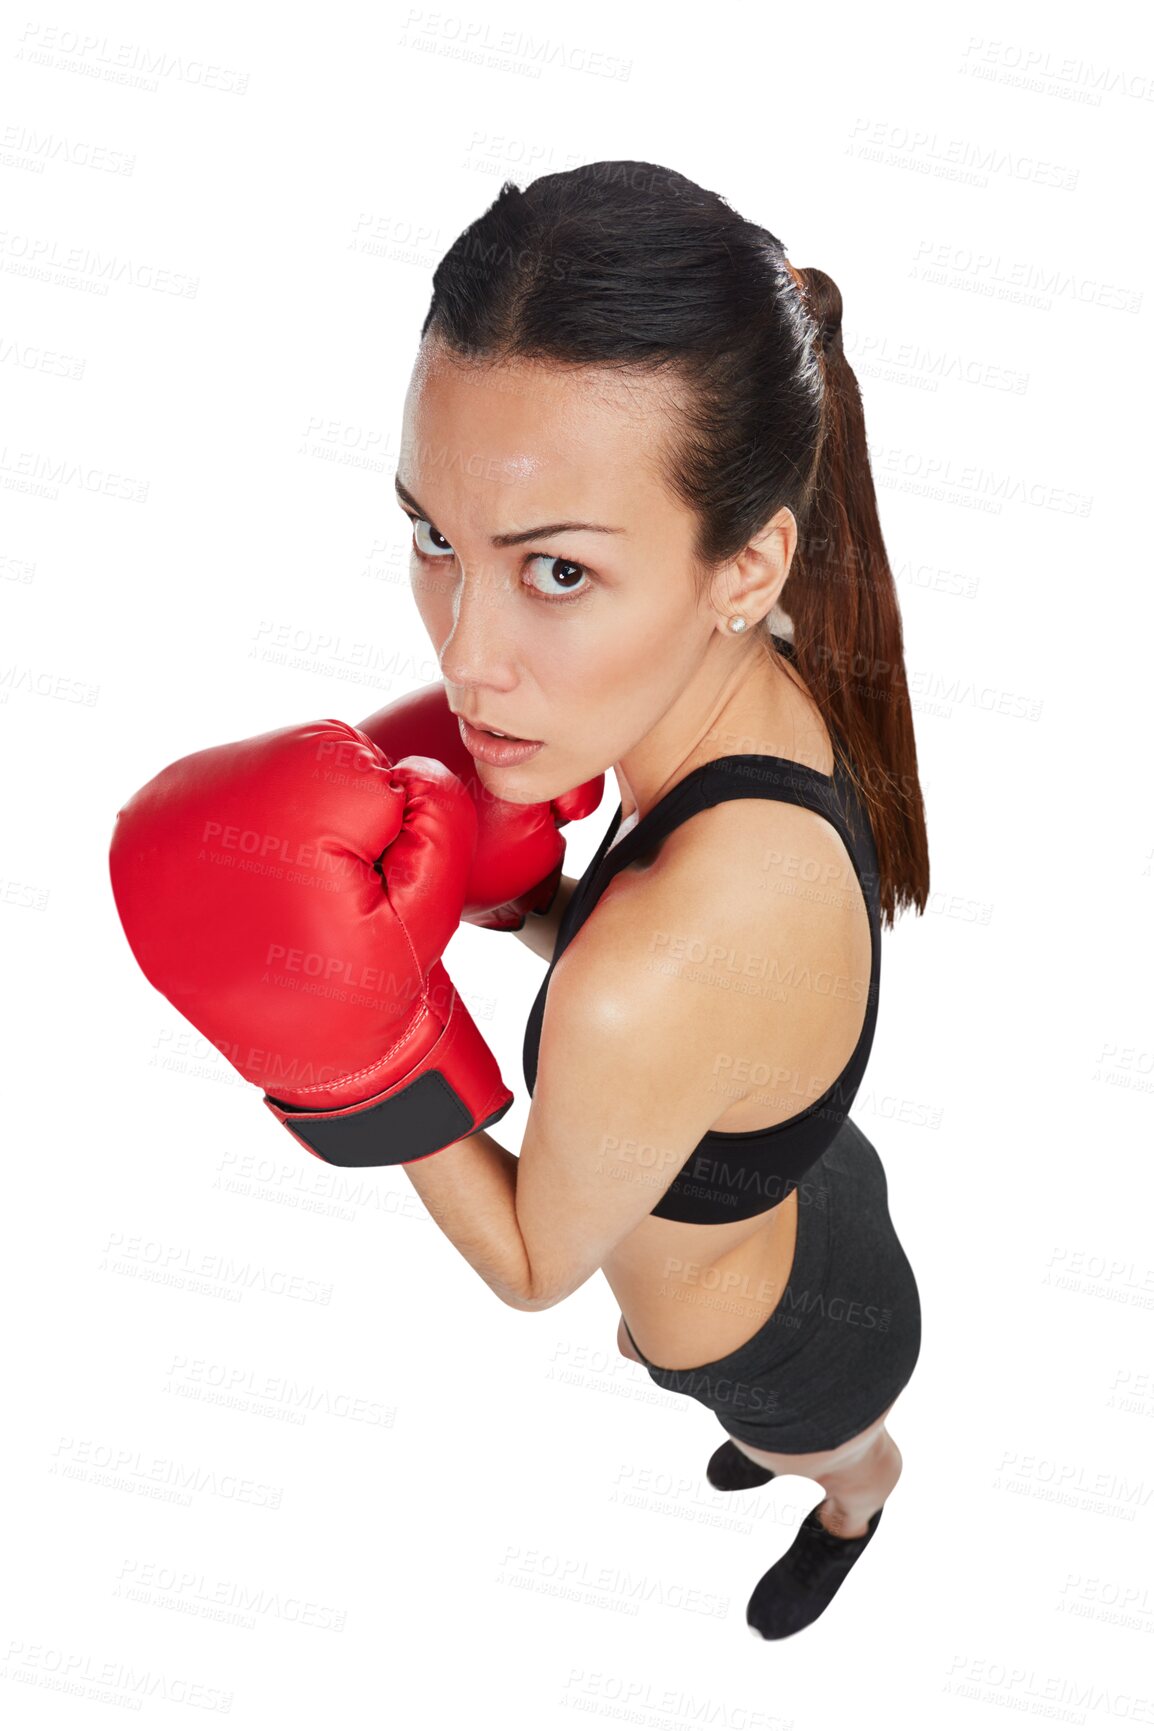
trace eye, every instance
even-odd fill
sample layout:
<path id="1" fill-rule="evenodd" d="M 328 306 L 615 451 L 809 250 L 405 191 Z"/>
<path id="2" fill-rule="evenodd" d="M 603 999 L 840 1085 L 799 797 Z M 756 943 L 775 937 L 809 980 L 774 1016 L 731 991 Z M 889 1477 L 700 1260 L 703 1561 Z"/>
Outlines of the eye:
<path id="1" fill-rule="evenodd" d="M 435 536 L 444 543 L 445 539 L 428 521 L 406 513 L 410 518 L 414 528 L 414 545 L 419 556 L 427 558 L 438 558 L 446 554 L 451 555 L 453 550 L 446 541 L 443 547 L 433 547 L 430 551 L 421 545 L 420 534 L 422 529 L 427 529 L 431 536 Z"/>
<path id="2" fill-rule="evenodd" d="M 536 583 L 531 582 L 534 591 L 547 601 L 564 602 L 571 598 L 578 599 L 586 593 L 591 586 L 587 577 L 587 568 L 580 564 L 561 557 L 547 554 L 532 554 L 527 557 L 527 567 L 538 565 L 550 567 L 545 574 L 550 582 L 562 584 L 562 593 L 549 593 L 537 587 Z M 578 589 L 574 593 L 574 585 L 585 578 L 585 587 Z"/>

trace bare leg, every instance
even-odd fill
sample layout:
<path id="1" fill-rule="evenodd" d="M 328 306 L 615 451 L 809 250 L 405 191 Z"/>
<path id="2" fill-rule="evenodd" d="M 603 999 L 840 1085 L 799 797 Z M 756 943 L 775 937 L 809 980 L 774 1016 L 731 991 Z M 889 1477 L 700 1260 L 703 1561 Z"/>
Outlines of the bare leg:
<path id="1" fill-rule="evenodd" d="M 762 1450 L 733 1438 L 736 1447 L 748 1457 L 777 1474 L 792 1473 L 816 1479 L 827 1492 L 826 1499 L 817 1510 L 819 1522 L 839 1538 L 861 1537 L 866 1533 L 870 1516 L 882 1506 L 896 1485 L 902 1469 L 902 1456 L 884 1424 L 893 1403 L 865 1430 L 833 1450 L 802 1454 L 776 1453 Z"/>
<path id="2" fill-rule="evenodd" d="M 827 1493 L 827 1499 L 818 1507 L 817 1518 L 829 1531 L 842 1538 L 860 1537 L 867 1533 L 870 1516 L 882 1506 L 895 1487 L 902 1471 L 902 1455 L 884 1426 L 865 1454 L 841 1471 L 827 1470 L 820 1475 L 819 1481 Z"/>

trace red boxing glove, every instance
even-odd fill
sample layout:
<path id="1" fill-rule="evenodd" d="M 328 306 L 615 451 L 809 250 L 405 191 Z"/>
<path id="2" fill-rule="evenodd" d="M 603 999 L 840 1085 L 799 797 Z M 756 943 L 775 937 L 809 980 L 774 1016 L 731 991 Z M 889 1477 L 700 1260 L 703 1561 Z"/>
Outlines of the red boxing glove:
<path id="1" fill-rule="evenodd" d="M 605 789 L 603 773 L 549 802 L 521 805 L 499 799 L 486 788 L 461 737 L 457 716 L 450 709 L 443 684 L 435 682 L 380 709 L 357 726 L 395 761 L 412 754 L 431 757 L 448 767 L 470 793 L 478 815 L 477 843 L 464 900 L 463 920 L 492 930 L 519 931 L 529 912 L 548 913 L 560 883 L 566 846 L 559 827 L 596 811 Z"/>
<path id="2" fill-rule="evenodd" d="M 393 1165 L 419 1159 L 499 1120 L 514 1100 L 492 1054 L 444 970 L 440 954 L 457 927 L 475 842 L 476 816 L 471 799 L 446 767 L 420 756 L 396 764 L 343 721 L 321 720 L 194 753 L 173 763 L 137 792 L 118 814 L 109 854 L 116 907 L 136 960 L 149 981 L 251 1081 L 265 1090 L 266 1104 L 308 1151 L 338 1166 Z"/>

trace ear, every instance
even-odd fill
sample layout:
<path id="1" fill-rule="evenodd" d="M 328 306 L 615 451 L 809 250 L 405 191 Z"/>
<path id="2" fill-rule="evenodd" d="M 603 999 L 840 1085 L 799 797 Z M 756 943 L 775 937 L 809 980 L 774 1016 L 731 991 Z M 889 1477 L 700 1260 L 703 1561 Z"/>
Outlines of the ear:
<path id="1" fill-rule="evenodd" d="M 783 505 L 735 557 L 718 570 L 710 587 L 710 603 L 723 622 L 735 614 L 742 614 L 752 624 L 766 617 L 777 604 L 789 574 L 798 540 L 798 525 L 792 509 Z"/>

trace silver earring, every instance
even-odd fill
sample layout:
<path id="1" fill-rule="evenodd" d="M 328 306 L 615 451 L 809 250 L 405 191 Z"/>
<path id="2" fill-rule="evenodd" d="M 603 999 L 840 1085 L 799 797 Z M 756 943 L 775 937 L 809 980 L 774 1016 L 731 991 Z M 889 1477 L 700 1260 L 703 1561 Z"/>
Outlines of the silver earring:
<path id="1" fill-rule="evenodd" d="M 747 627 L 748 622 L 743 616 L 731 616 L 729 620 L 729 627 L 732 632 L 739 632 L 744 631 Z"/>

